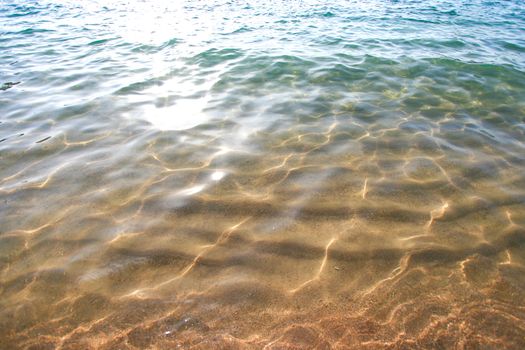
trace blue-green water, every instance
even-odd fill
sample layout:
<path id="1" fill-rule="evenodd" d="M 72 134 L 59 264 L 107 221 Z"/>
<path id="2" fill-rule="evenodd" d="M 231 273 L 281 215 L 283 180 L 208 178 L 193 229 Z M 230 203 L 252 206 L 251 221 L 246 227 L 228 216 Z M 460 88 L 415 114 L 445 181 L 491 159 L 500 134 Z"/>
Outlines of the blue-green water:
<path id="1" fill-rule="evenodd" d="M 0 349 L 126 349 L 221 348 L 258 349 L 523 349 L 525 343 L 525 3 L 521 1 L 223 1 L 0 1 Z"/>

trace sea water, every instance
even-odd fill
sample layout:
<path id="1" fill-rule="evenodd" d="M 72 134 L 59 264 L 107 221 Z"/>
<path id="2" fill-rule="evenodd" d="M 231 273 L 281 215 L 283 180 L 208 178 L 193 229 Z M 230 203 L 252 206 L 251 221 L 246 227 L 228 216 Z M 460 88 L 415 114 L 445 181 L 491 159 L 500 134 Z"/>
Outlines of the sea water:
<path id="1" fill-rule="evenodd" d="M 0 349 L 174 349 L 178 348 L 223 349 L 521 349 L 525 348 L 525 4 L 521 1 L 394 1 L 234 0 L 126 1 L 0 0 L 0 84 L 7 83 L 0 92 Z"/>

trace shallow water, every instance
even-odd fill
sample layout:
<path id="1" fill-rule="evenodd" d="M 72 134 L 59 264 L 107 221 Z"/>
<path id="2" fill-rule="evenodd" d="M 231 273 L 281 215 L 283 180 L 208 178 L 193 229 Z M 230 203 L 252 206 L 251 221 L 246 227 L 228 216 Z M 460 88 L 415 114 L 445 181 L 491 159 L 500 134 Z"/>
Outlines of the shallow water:
<path id="1" fill-rule="evenodd" d="M 505 349 L 525 349 L 525 5 L 519 1 L 310 1 L 123 1 L 0 1 L 0 83 L 21 82 L 0 92 L 0 349 L 141 349 L 145 348 L 338 349 Z"/>

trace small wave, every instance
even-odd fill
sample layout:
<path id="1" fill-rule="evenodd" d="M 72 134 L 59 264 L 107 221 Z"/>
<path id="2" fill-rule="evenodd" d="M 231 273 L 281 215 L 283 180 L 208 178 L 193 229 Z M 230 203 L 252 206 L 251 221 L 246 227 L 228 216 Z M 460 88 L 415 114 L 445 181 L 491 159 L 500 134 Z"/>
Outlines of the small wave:
<path id="1" fill-rule="evenodd" d="M 115 39 L 108 38 L 110 39 L 100 39 L 89 42 L 87 45 L 92 46 L 101 45 L 111 41 Z"/>
<path id="2" fill-rule="evenodd" d="M 188 60 L 188 63 L 195 63 L 202 67 L 212 67 L 224 63 L 228 61 L 237 59 L 243 56 L 242 50 L 236 49 L 210 49 L 200 53 Z"/>
<path id="3" fill-rule="evenodd" d="M 54 30 L 47 29 L 41 28 L 27 28 L 16 33 L 19 34 L 29 35 L 41 33 L 53 32 Z"/>

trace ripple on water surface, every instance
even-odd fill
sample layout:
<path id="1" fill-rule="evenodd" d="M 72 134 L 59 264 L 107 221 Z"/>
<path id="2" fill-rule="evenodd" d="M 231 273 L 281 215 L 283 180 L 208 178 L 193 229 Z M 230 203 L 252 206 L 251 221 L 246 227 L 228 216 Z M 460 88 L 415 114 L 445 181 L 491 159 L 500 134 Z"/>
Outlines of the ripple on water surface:
<path id="1" fill-rule="evenodd" d="M 0 0 L 0 253 L 0 343 L 2 348 L 129 349 L 143 348 L 336 349 L 456 348 L 517 349 L 525 348 L 525 156 L 525 116 L 524 5 L 518 1 L 394 2 L 375 1 L 329 4 L 317 1 L 179 2 L 172 4 L 154 0 L 131 4 L 122 1 L 77 3 L 49 0 L 27 4 Z"/>

